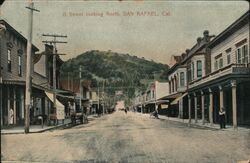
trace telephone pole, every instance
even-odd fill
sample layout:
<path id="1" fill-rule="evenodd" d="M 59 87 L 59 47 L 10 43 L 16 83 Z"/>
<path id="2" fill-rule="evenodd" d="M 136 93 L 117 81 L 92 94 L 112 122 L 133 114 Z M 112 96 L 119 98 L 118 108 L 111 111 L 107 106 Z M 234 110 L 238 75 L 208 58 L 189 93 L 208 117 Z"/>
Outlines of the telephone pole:
<path id="1" fill-rule="evenodd" d="M 104 98 L 105 94 L 104 89 L 104 80 L 103 82 L 103 97 L 102 95 L 103 103 L 103 116 L 104 114 L 104 110 L 105 112 L 104 105 L 105 105 Z"/>
<path id="2" fill-rule="evenodd" d="M 31 64 L 33 64 L 32 57 L 31 58 L 32 48 L 32 43 L 33 17 L 33 11 L 35 11 L 40 12 L 40 11 L 34 8 L 34 4 L 31 0 L 29 3 L 29 6 L 25 8 L 29 9 L 29 13 L 28 20 L 29 18 L 28 25 L 28 29 L 27 46 L 27 50 L 26 67 L 26 81 L 25 98 L 25 126 L 24 131 L 25 133 L 29 133 L 30 119 L 29 114 L 30 116 L 31 100 L 31 89 L 32 82 L 31 82 L 32 68 Z"/>
<path id="3" fill-rule="evenodd" d="M 82 103 L 82 84 L 81 86 L 82 80 L 82 68 L 80 65 L 79 70 L 79 82 L 80 80 L 79 89 L 80 94 L 79 99 L 80 97 L 79 105 L 82 112 L 83 114 Z"/>
<path id="4" fill-rule="evenodd" d="M 97 81 L 98 93 L 98 115 L 99 117 L 100 109 L 100 98 L 99 85 L 99 81 Z"/>
<path id="5" fill-rule="evenodd" d="M 49 37 L 53 37 L 53 40 L 51 41 L 41 41 L 44 43 L 49 44 L 47 43 L 53 44 L 53 107 L 56 114 L 57 109 L 56 111 L 56 59 L 57 55 L 65 55 L 63 54 L 57 54 L 56 44 L 59 43 L 68 43 L 64 41 L 57 41 L 56 39 L 60 37 L 61 38 L 67 38 L 67 36 L 66 35 L 50 34 L 42 34 L 42 36 Z"/>

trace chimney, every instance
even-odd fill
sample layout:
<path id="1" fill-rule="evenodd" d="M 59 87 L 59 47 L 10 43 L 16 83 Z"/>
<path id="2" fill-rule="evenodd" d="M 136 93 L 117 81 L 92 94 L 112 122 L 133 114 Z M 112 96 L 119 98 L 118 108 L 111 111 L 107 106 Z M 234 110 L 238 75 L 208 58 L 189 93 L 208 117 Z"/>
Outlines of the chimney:
<path id="1" fill-rule="evenodd" d="M 207 30 L 206 30 L 203 32 L 204 40 L 208 42 L 210 39 L 209 35 L 209 31 Z"/>
<path id="2" fill-rule="evenodd" d="M 186 53 L 182 53 L 181 57 L 182 57 L 183 60 L 186 56 Z"/>
<path id="3" fill-rule="evenodd" d="M 197 43 L 199 46 L 202 40 L 201 36 L 200 38 L 199 36 L 197 39 Z"/>

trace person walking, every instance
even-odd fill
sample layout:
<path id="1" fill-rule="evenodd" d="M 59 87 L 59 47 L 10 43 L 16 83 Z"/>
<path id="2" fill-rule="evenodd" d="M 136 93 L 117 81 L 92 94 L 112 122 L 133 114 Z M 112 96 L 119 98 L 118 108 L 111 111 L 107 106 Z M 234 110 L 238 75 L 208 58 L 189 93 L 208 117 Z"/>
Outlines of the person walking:
<path id="1" fill-rule="evenodd" d="M 220 126 L 221 130 L 223 127 L 224 129 L 226 124 L 224 123 L 226 123 L 225 120 L 225 109 L 226 108 L 222 107 L 219 112 L 220 122 Z"/>

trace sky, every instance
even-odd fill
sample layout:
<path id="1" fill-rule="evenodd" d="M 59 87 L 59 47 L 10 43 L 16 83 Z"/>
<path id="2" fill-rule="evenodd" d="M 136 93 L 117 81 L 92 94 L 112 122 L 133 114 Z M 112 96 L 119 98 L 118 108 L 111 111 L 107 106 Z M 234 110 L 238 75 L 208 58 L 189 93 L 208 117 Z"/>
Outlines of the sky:
<path id="1" fill-rule="evenodd" d="M 34 12 L 33 18 L 33 42 L 42 52 L 44 49 L 43 40 L 50 40 L 52 39 L 41 35 L 44 34 L 56 34 L 67 35 L 67 38 L 60 38 L 57 40 L 67 41 L 67 44 L 57 44 L 58 52 L 68 54 L 60 57 L 64 60 L 71 58 L 90 50 L 112 51 L 115 52 L 134 55 L 165 64 L 169 64 L 171 55 L 180 55 L 187 49 L 191 49 L 196 42 L 197 38 L 202 36 L 204 30 L 209 30 L 211 35 L 217 35 L 236 20 L 248 10 L 249 6 L 247 1 L 144 1 L 140 0 L 124 1 L 101 1 L 65 0 L 47 0 L 39 1 L 33 0 L 35 7 L 41 12 Z M 0 9 L 0 18 L 5 20 L 26 38 L 28 31 L 28 9 L 25 8 L 30 0 L 23 1 L 17 0 L 6 0 Z"/>

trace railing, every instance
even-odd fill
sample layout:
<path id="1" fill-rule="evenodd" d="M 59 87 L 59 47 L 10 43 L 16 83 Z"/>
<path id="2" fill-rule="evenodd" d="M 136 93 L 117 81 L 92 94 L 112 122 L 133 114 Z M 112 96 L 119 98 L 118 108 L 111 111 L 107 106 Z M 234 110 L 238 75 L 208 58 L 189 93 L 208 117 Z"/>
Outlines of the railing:
<path id="1" fill-rule="evenodd" d="M 226 66 L 213 72 L 203 77 L 193 81 L 189 82 L 189 88 L 192 88 L 200 84 L 205 83 L 209 81 L 214 80 L 220 77 L 230 74 L 249 74 L 250 76 L 250 69 L 249 64 L 237 64 L 233 63 L 231 64 Z"/>

